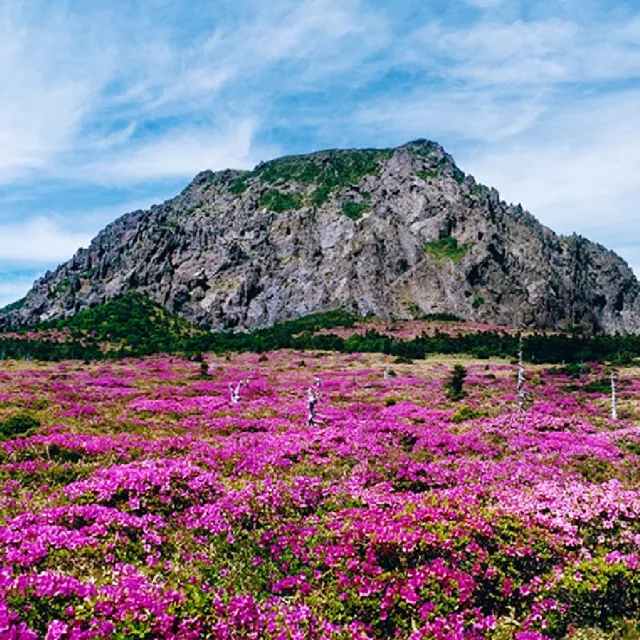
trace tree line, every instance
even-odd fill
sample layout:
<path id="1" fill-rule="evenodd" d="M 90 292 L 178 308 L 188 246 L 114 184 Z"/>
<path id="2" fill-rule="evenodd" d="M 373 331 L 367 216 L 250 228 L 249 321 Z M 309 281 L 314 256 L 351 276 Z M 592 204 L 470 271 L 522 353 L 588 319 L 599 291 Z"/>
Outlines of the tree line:
<path id="1" fill-rule="evenodd" d="M 374 329 L 344 337 L 331 333 L 331 329 L 356 326 L 362 319 L 345 311 L 339 310 L 316 314 L 249 332 L 209 332 L 173 315 L 140 294 L 133 293 L 95 308 L 81 311 L 72 317 L 42 324 L 35 328 L 41 332 L 37 339 L 0 334 L 0 359 L 25 359 L 56 361 L 67 359 L 98 360 L 145 356 L 160 353 L 193 355 L 204 352 L 263 352 L 282 349 L 311 350 L 325 350 L 346 353 L 381 353 L 407 360 L 421 359 L 436 354 L 466 355 L 480 359 L 499 358 L 516 359 L 522 346 L 523 358 L 530 362 L 568 365 L 589 362 L 607 362 L 617 365 L 631 364 L 640 354 L 640 335 L 610 335 L 588 336 L 577 333 L 535 333 L 523 336 L 505 331 L 456 332 L 436 330 L 432 335 L 425 333 L 411 339 L 402 339 L 382 333 Z M 47 331 L 65 331 L 66 340 L 62 342 L 47 338 Z"/>

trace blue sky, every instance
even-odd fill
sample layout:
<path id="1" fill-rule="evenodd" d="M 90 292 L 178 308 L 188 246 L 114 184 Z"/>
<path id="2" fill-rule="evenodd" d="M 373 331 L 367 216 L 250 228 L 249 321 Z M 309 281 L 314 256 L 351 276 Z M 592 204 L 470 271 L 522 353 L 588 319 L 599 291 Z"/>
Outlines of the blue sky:
<path id="1" fill-rule="evenodd" d="M 561 234 L 575 231 L 616 250 L 640 272 L 640 5 L 634 0 L 557 0 L 553 2 L 521 0 L 255 0 L 126 1 L 2 0 L 0 14 L 0 306 L 23 295 L 35 277 L 69 257 L 107 223 L 123 213 L 172 197 L 201 169 L 246 168 L 274 156 L 331 147 L 390 146 L 423 137 L 440 141 L 454 156 L 459 166 L 485 184 L 496 186 L 507 201 L 518 202 Z"/>

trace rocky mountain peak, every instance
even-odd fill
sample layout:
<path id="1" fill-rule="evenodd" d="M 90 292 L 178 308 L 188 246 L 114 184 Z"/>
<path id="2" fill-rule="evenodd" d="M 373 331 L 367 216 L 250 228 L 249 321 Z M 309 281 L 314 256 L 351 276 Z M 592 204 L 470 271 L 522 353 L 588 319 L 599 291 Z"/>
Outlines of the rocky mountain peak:
<path id="1" fill-rule="evenodd" d="M 640 285 L 626 263 L 613 253 L 578 236 L 558 237 L 527 212 L 500 200 L 499 193 L 464 174 L 441 146 L 429 140 L 417 140 L 393 149 L 329 150 L 265 161 L 250 171 L 203 171 L 175 198 L 148 210 L 128 213 L 105 228 L 88 247 L 36 283 L 21 306 L 0 315 L 0 326 L 26 325 L 68 315 L 136 290 L 184 317 L 213 329 L 254 328 L 320 311 L 338 308 L 384 317 L 410 318 L 436 312 L 450 312 L 471 320 L 552 329 L 581 325 L 591 331 L 637 331 L 640 326 Z"/>

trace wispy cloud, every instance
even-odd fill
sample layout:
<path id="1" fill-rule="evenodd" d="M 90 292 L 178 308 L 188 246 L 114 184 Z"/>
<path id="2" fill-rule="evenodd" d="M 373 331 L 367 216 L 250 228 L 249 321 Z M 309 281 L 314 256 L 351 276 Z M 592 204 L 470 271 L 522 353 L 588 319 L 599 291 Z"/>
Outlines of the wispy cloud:
<path id="1" fill-rule="evenodd" d="M 532 91 L 524 92 L 502 91 L 480 92 L 469 89 L 432 90 L 421 90 L 402 97 L 383 98 L 375 103 L 361 108 L 355 113 L 360 126 L 372 127 L 400 140 L 427 134 L 433 137 L 452 136 L 472 141 L 491 142 L 502 141 L 529 129 L 548 108 L 548 101 L 544 92 Z"/>
<path id="2" fill-rule="evenodd" d="M 100 72 L 97 68 L 91 75 L 75 56 L 75 46 L 71 24 L 51 16 L 51 21 L 47 26 L 40 19 L 36 22 L 31 20 L 32 14 L 26 12 L 19 4 L 8 1 L 0 11 L 0 136 L 0 182 L 9 182 L 33 170 L 46 170 L 57 154 L 69 148 L 78 132 L 83 118 L 88 112 L 97 79 L 98 85 Z M 65 73 L 59 72 L 64 65 L 67 69 Z M 64 64 L 71 59 L 71 64 Z"/>
<path id="3" fill-rule="evenodd" d="M 311 0 L 302 4 L 290 1 L 254 5 L 255 12 L 238 24 L 224 16 L 211 16 L 208 28 L 201 28 L 186 45 L 183 34 L 155 23 L 140 33 L 106 10 L 84 15 L 84 22 L 52 7 L 34 22 L 34 14 L 24 12 L 16 0 L 10 0 L 0 30 L 4 47 L 0 59 L 0 182 L 32 177 L 34 171 L 48 170 L 60 177 L 74 176 L 84 180 L 103 179 L 105 175 L 130 181 L 185 176 L 206 168 L 222 168 L 228 165 L 245 166 L 255 155 L 250 151 L 257 119 L 274 107 L 263 100 L 289 92 L 316 88 L 316 82 L 348 66 L 354 68 L 386 39 L 384 22 L 377 13 L 364 11 L 356 1 Z M 91 43 L 82 29 L 97 30 L 100 20 L 113 38 L 111 44 L 103 37 Z M 161 3 L 151 2 L 149 15 L 153 15 Z"/>
<path id="4" fill-rule="evenodd" d="M 0 226 L 0 263 L 6 264 L 31 265 L 45 264 L 62 261 L 71 257 L 80 246 L 88 246 L 91 239 L 91 235 L 65 230 L 50 218 L 40 217 L 16 224 Z"/>
<path id="5" fill-rule="evenodd" d="M 640 78 L 640 47 L 638 43 L 636 21 L 605 20 L 593 25 L 558 18 L 530 21 L 518 20 L 505 22 L 486 17 L 482 22 L 469 26 L 452 28 L 438 23 L 429 24 L 415 34 L 416 40 L 428 46 L 430 53 L 426 58 L 428 64 L 443 77 L 488 85 L 504 84 L 519 85 L 550 84 Z"/>
<path id="6" fill-rule="evenodd" d="M 640 90 L 627 90 L 608 95 L 593 96 L 560 110 L 549 109 L 532 127 L 506 144 L 491 144 L 478 149 L 468 157 L 468 166 L 485 179 L 494 183 L 504 182 L 503 191 L 510 200 L 521 200 L 534 209 L 551 206 L 563 207 L 570 201 L 587 202 L 620 195 L 625 192 L 640 187 L 640 177 L 636 168 L 640 165 Z"/>
<path id="7" fill-rule="evenodd" d="M 550 110 L 529 130 L 505 144 L 491 144 L 464 155 L 462 162 L 464 167 L 487 184 L 501 185 L 501 193 L 507 200 L 521 202 L 551 228 L 564 233 L 578 232 L 619 251 L 633 265 L 640 266 L 640 221 L 637 204 L 640 200 L 640 177 L 636 168 L 640 165 L 640 91 L 631 89 L 608 95 L 593 96 L 560 110 Z"/>
<path id="8" fill-rule="evenodd" d="M 169 131 L 161 138 L 152 138 L 142 142 L 132 148 L 124 143 L 117 146 L 115 153 L 106 155 L 101 159 L 78 170 L 78 174 L 87 181 L 122 184 L 147 180 L 158 180 L 177 177 L 190 178 L 204 168 L 250 168 L 259 161 L 278 152 L 275 148 L 259 150 L 252 144 L 257 123 L 248 119 L 237 122 L 231 122 L 227 127 L 193 128 L 180 128 L 175 131 Z"/>

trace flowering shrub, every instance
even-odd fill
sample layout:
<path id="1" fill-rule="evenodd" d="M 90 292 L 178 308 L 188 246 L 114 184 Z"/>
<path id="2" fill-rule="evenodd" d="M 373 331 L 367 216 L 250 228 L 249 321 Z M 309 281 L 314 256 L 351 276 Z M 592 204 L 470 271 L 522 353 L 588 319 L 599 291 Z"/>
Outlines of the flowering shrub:
<path id="1" fill-rule="evenodd" d="M 284 351 L 191 361 L 168 356 L 95 364 L 7 363 L 0 375 L 0 423 L 28 413 L 40 427 L 10 435 L 0 445 L 0 638 L 29 640 L 156 638 L 277 639 L 527 640 L 636 637 L 640 606 L 640 430 L 634 396 L 640 384 L 627 370 L 620 393 L 621 420 L 609 423 L 606 400 L 579 386 L 567 389 L 571 376 L 536 366 L 529 379 L 536 381 L 532 408 L 519 414 L 513 366 L 466 361 L 465 406 L 454 406 L 445 394 L 452 361 L 404 364 L 395 377 L 383 375 L 388 363 L 378 355 L 307 353 L 300 368 L 301 354 Z M 307 390 L 319 389 L 316 420 L 307 422 Z M 229 387 L 245 381 L 238 402 L 230 402 Z M 201 377 L 202 363 L 213 375 Z"/>

